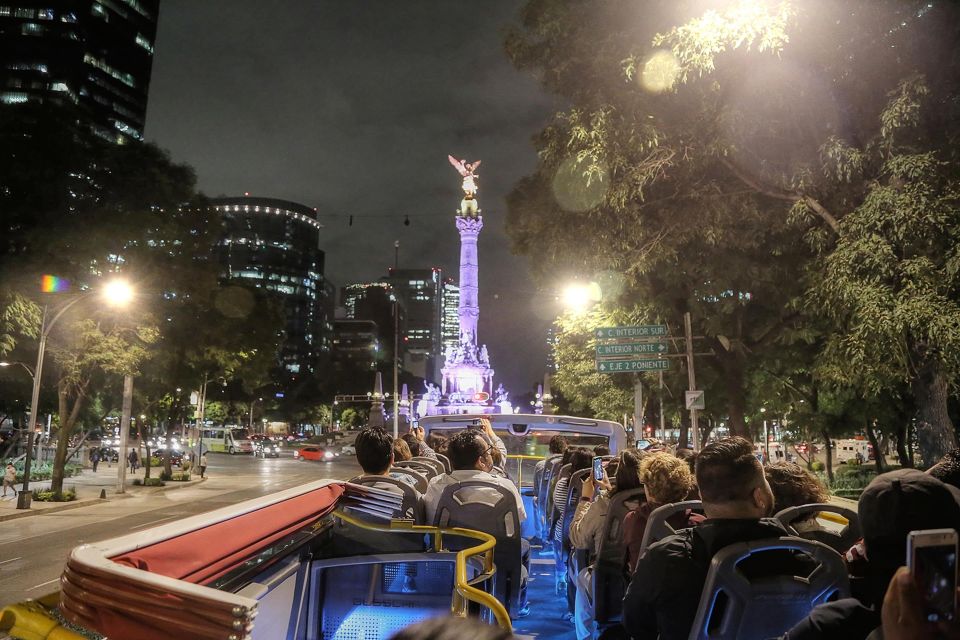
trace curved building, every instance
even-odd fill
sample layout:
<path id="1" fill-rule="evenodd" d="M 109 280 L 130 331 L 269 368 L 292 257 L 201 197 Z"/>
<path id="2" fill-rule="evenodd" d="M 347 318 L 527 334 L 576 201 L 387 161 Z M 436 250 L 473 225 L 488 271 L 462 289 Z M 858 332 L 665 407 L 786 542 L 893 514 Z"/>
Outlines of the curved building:
<path id="1" fill-rule="evenodd" d="M 321 225 L 314 209 L 292 202 L 278 199 L 255 197 L 227 197 L 211 199 L 211 207 L 222 215 L 224 232 L 218 243 L 217 251 L 224 281 L 237 281 L 275 293 L 282 302 L 286 318 L 285 337 L 278 354 L 279 364 L 287 378 L 314 372 L 319 364 L 329 357 L 333 327 L 334 288 L 324 277 L 324 253 L 319 247 Z"/>

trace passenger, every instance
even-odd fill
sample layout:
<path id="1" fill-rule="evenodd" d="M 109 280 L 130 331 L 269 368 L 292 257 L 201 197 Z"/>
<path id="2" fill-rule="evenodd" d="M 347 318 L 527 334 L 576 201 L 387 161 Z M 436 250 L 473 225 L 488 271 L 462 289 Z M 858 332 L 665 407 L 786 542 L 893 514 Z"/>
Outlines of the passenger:
<path id="1" fill-rule="evenodd" d="M 913 469 L 901 469 L 879 475 L 871 481 L 860 497 L 858 511 L 864 538 L 863 544 L 867 554 L 865 587 L 856 598 L 845 598 L 816 607 L 807 617 L 791 629 L 785 637 L 791 640 L 838 638 L 857 640 L 864 638 L 881 625 L 883 612 L 885 590 L 906 556 L 908 533 L 913 530 L 948 528 L 960 530 L 960 490 L 948 485 L 929 475 Z"/>
<path id="2" fill-rule="evenodd" d="M 567 499 L 569 492 L 569 475 L 559 479 L 554 491 L 554 505 L 555 509 L 558 514 L 553 531 L 553 539 L 561 542 L 562 527 Z M 574 447 L 570 455 L 571 475 L 576 472 L 590 467 L 592 462 L 592 452 L 586 448 L 578 447 Z"/>
<path id="3" fill-rule="evenodd" d="M 407 444 L 412 457 L 422 456 L 421 447 L 421 442 L 412 432 L 408 432 L 399 437 Z"/>
<path id="4" fill-rule="evenodd" d="M 406 442 L 401 438 L 393 439 L 393 451 L 395 462 L 406 461 L 410 460 L 413 457 L 410 449 Z"/>
<path id="5" fill-rule="evenodd" d="M 764 471 L 775 497 L 774 514 L 792 507 L 816 503 L 824 503 L 828 501 L 830 496 L 829 492 L 826 488 L 817 478 L 795 463 L 779 461 L 766 466 Z M 805 518 L 792 522 L 791 526 L 796 532 L 801 534 L 822 529 L 816 518 L 816 514 L 811 514 Z"/>
<path id="6" fill-rule="evenodd" d="M 425 441 L 430 448 L 436 453 L 442 454 L 446 447 L 447 437 L 435 432 L 426 437 Z"/>
<path id="7" fill-rule="evenodd" d="M 415 479 L 408 475 L 390 471 L 394 462 L 395 440 L 383 429 L 379 427 L 371 427 L 361 431 L 357 436 L 354 444 L 358 462 L 366 475 L 385 476 L 400 480 L 411 485 L 415 485 Z"/>
<path id="8" fill-rule="evenodd" d="M 788 535 L 787 531 L 778 521 L 768 518 L 773 507 L 773 495 L 749 441 L 739 436 L 711 442 L 701 451 L 697 459 L 696 474 L 707 519 L 697 527 L 683 530 L 652 545 L 641 556 L 623 602 L 623 624 L 628 634 L 636 640 L 659 637 L 663 640 L 685 640 L 689 635 L 712 557 L 718 550 L 730 544 Z M 797 571 L 797 560 L 790 554 L 782 558 L 784 566 L 765 557 L 762 574 L 782 568 L 786 571 Z M 756 564 L 747 559 L 741 566 L 747 575 L 758 573 Z"/>
<path id="9" fill-rule="evenodd" d="M 513 640 L 514 636 L 509 632 L 497 626 L 483 623 L 473 618 L 462 618 L 451 616 L 444 616 L 429 619 L 409 626 L 391 636 L 390 640 Z"/>
<path id="10" fill-rule="evenodd" d="M 412 427 L 410 431 L 402 436 L 411 450 L 412 455 L 415 457 L 419 456 L 428 458 L 433 460 L 437 460 L 435 451 L 428 445 L 424 438 L 424 431 L 422 427 Z"/>
<path id="11" fill-rule="evenodd" d="M 603 457 L 610 455 L 610 449 L 605 445 L 596 445 L 593 449 L 594 456 Z"/>
<path id="12" fill-rule="evenodd" d="M 642 487 L 640 476 L 641 455 L 634 449 L 626 449 L 618 457 L 613 485 L 605 479 L 599 483 L 595 483 L 592 474 L 584 481 L 580 498 L 570 526 L 570 541 L 573 547 L 579 549 L 591 549 L 595 557 L 599 554 L 604 525 L 609 507 L 611 497 L 617 493 Z M 588 606 L 589 596 L 593 589 L 593 566 L 582 568 L 577 577 L 574 613 L 574 620 L 578 639 L 591 638 L 594 632 L 592 616 Z M 597 492 L 598 486 L 605 491 Z"/>
<path id="13" fill-rule="evenodd" d="M 685 501 L 694 482 L 694 478 L 685 462 L 667 453 L 655 453 L 641 461 L 639 472 L 646 494 L 646 501 L 625 516 L 623 526 L 623 539 L 627 554 L 626 566 L 628 574 L 632 575 L 635 570 L 647 524 L 650 514 L 657 508 L 666 504 Z M 672 515 L 667 521 L 675 530 L 697 525 L 703 521 L 703 517 L 689 510 Z"/>
<path id="14" fill-rule="evenodd" d="M 675 453 L 676 457 L 686 462 L 690 469 L 693 479 L 693 483 L 690 490 L 685 500 L 700 500 L 701 498 L 698 486 L 696 482 L 695 473 L 696 452 L 690 449 L 678 447 Z"/>
<path id="15" fill-rule="evenodd" d="M 933 466 L 926 472 L 940 481 L 960 489 L 960 449 L 953 449 L 945 455 Z"/>
<path id="16" fill-rule="evenodd" d="M 443 474 L 432 478 L 424 495 L 424 502 L 427 522 L 433 524 L 441 495 L 446 487 L 464 480 L 482 479 L 508 489 L 515 498 L 520 521 L 525 520 L 526 515 L 520 495 L 514 483 L 508 480 L 494 476 L 490 472 L 493 467 L 492 451 L 496 446 L 487 444 L 486 440 L 474 430 L 467 430 L 458 433 L 449 439 L 448 452 L 453 471 L 449 474 Z"/>

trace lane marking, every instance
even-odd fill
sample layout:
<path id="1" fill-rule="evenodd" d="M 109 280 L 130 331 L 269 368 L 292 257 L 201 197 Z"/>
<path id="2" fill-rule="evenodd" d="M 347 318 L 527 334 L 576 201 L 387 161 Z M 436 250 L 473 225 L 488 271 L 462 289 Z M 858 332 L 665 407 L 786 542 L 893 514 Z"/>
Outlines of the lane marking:
<path id="1" fill-rule="evenodd" d="M 182 517 L 178 515 L 171 516 L 149 522 L 134 526 L 129 529 L 133 530 L 138 529 L 144 527 L 150 526 L 150 525 L 166 521 L 180 517 Z"/>
<path id="2" fill-rule="evenodd" d="M 18 560 L 22 559 L 22 557 L 15 557 L 17 558 L 7 559 L 9 560 L 0 561 L 0 565 L 1 565 Z"/>
<path id="3" fill-rule="evenodd" d="M 34 590 L 47 585 L 57 582 L 59 582 L 60 578 L 58 577 L 56 578 L 48 581 L 26 589 L 26 591 L 29 591 Z"/>

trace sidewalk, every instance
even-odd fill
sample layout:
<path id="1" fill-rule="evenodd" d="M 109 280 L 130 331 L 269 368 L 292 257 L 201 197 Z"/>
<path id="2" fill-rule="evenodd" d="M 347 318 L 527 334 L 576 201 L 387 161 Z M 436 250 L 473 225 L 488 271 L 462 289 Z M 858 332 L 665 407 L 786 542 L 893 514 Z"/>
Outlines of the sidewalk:
<path id="1" fill-rule="evenodd" d="M 194 484 L 203 481 L 195 473 L 190 481 L 167 481 L 164 487 L 146 487 L 133 485 L 133 479 L 143 480 L 145 471 L 142 467 L 134 473 L 127 471 L 124 494 L 117 493 L 118 463 L 109 465 L 101 462 L 96 473 L 88 467 L 79 475 L 64 479 L 64 489 L 75 488 L 77 499 L 70 502 L 44 502 L 33 500 L 30 509 L 16 510 L 17 500 L 10 495 L 9 490 L 6 498 L 0 498 L 0 522 L 13 519 L 77 508 L 102 502 L 100 492 L 105 492 L 106 500 L 119 499 L 150 493 L 160 492 Z M 30 490 L 45 489 L 50 487 L 50 480 L 30 481 Z M 151 471 L 151 477 L 159 477 L 162 468 L 153 467 Z M 18 482 L 16 486 L 17 491 L 21 491 L 22 483 Z M 174 466 L 174 474 L 180 471 Z"/>

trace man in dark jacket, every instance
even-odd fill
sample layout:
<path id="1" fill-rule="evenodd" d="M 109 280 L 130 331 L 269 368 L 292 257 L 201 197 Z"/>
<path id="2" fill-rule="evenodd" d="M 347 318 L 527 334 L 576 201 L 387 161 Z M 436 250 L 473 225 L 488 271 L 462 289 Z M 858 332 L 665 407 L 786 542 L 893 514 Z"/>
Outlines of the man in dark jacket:
<path id="1" fill-rule="evenodd" d="M 696 475 L 707 520 L 695 528 L 685 530 L 650 546 L 640 558 L 623 602 L 623 625 L 633 639 L 686 640 L 697 612 L 702 589 L 713 554 L 729 544 L 784 536 L 789 534 L 778 521 L 766 518 L 772 510 L 774 497 L 749 441 L 736 437 L 712 442 L 701 451 L 696 461 Z M 757 568 L 745 566 L 750 563 L 749 558 L 741 568 L 749 575 L 757 573 Z M 777 570 L 767 560 L 762 573 Z M 786 555 L 784 562 L 796 567 L 796 560 Z"/>

